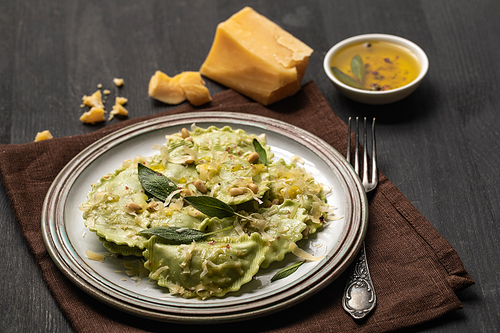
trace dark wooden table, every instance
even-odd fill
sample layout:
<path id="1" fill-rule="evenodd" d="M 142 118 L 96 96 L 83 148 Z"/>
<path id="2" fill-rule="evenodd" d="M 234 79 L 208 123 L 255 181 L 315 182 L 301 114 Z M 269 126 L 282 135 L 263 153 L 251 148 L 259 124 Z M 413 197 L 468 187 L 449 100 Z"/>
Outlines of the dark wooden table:
<path id="1" fill-rule="evenodd" d="M 420 332 L 493 332 L 500 329 L 500 245 L 499 149 L 500 135 L 500 2 L 496 0 L 466 1 L 462 0 L 432 1 L 254 1 L 60 1 L 0 1 L 0 144 L 15 144 L 33 141 L 37 132 L 48 129 L 56 137 L 87 133 L 106 125 L 86 126 L 79 121 L 81 96 L 94 92 L 98 83 L 115 92 L 113 77 L 123 77 L 126 83 L 119 93 L 129 99 L 127 106 L 131 117 L 155 114 L 170 107 L 153 102 L 147 95 L 147 84 L 152 74 L 159 69 L 171 75 L 187 70 L 198 70 L 209 50 L 217 24 L 248 4 L 315 49 L 303 82 L 314 80 L 336 113 L 345 120 L 350 116 L 376 116 L 378 123 L 378 153 L 380 168 L 454 247 L 477 284 L 459 293 L 465 308 L 413 330 Z M 359 104 L 346 99 L 337 92 L 323 73 L 322 60 L 327 50 L 338 41 L 354 35 L 375 32 L 401 35 L 420 45 L 429 54 L 430 70 L 422 85 L 413 95 L 398 103 L 377 107 Z M 0 330 L 6 332 L 64 332 L 72 331 L 47 289 L 37 265 L 24 240 L 3 187 L 0 183 Z M 222 91 L 224 87 L 206 80 L 212 94 Z"/>

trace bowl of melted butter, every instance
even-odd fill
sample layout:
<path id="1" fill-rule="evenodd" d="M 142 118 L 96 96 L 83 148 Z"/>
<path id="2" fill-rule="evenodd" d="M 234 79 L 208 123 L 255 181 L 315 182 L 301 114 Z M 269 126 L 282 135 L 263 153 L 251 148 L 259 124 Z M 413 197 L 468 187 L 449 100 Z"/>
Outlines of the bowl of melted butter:
<path id="1" fill-rule="evenodd" d="M 401 37 L 385 34 L 365 34 L 346 39 L 338 43 L 327 52 L 323 63 L 325 72 L 335 87 L 349 99 L 368 104 L 386 104 L 398 101 L 408 96 L 417 89 L 428 70 L 429 62 L 426 54 L 418 45 Z"/>

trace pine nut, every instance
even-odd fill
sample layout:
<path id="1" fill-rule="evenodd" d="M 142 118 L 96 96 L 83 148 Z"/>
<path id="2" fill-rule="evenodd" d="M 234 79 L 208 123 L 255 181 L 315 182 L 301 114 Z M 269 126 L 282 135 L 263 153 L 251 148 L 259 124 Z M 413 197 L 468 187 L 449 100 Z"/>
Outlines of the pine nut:
<path id="1" fill-rule="evenodd" d="M 208 191 L 203 181 L 199 180 L 196 180 L 194 184 L 194 185 L 200 192 L 204 194 Z"/>
<path id="2" fill-rule="evenodd" d="M 258 161 L 259 160 L 259 156 L 257 152 L 253 152 L 248 156 L 247 161 L 250 163 L 254 163 Z"/>
<path id="3" fill-rule="evenodd" d="M 188 156 L 185 161 L 184 163 L 187 164 L 191 164 L 195 162 L 195 158 L 192 156 Z"/>
<path id="4" fill-rule="evenodd" d="M 186 138 L 190 137 L 190 135 L 187 129 L 186 128 L 182 128 L 181 133 L 182 138 L 186 139 Z"/>
<path id="5" fill-rule="evenodd" d="M 244 192 L 245 191 L 241 188 L 231 188 L 229 191 L 229 192 L 231 196 L 235 196 L 242 195 Z"/>
<path id="6" fill-rule="evenodd" d="M 142 207 L 139 205 L 133 202 L 129 203 L 126 206 L 134 210 L 135 211 L 137 211 L 141 209 Z"/>
<path id="7" fill-rule="evenodd" d="M 254 183 L 250 183 L 246 186 L 251 190 L 252 190 L 252 192 L 256 194 L 258 191 L 259 190 L 258 185 L 257 185 Z"/>
<path id="8" fill-rule="evenodd" d="M 279 199 L 275 199 L 272 201 L 272 205 L 279 205 L 280 202 Z"/>
<path id="9" fill-rule="evenodd" d="M 157 202 L 153 200 L 148 204 L 147 209 L 148 211 L 152 212 L 156 211 L 157 203 Z"/>
<path id="10" fill-rule="evenodd" d="M 309 233 L 309 226 L 306 226 L 306 227 L 302 232 L 303 237 L 307 237 Z"/>

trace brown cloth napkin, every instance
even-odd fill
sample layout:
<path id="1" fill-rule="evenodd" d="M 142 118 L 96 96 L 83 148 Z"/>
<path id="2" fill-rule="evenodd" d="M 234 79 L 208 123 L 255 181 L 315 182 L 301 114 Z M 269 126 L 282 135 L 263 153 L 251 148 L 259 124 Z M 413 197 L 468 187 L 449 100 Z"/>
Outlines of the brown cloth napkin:
<path id="1" fill-rule="evenodd" d="M 384 175 L 380 173 L 380 183 L 374 194 L 369 196 L 369 226 L 366 240 L 367 254 L 378 303 L 373 313 L 362 322 L 355 322 L 341 307 L 341 296 L 346 280 L 346 273 L 325 289 L 301 303 L 277 313 L 247 322 L 214 325 L 192 326 L 157 322 L 129 315 L 108 306 L 89 296 L 71 283 L 58 269 L 47 252 L 42 240 L 40 217 L 45 194 L 59 171 L 80 151 L 96 140 L 120 128 L 152 117 L 196 111 L 226 111 L 248 113 L 275 118 L 300 127 L 322 138 L 340 152 L 344 152 L 346 147 L 347 125 L 335 115 L 314 83 L 309 81 L 297 95 L 267 107 L 254 102 L 230 90 L 214 95 L 213 102 L 202 109 L 186 105 L 157 115 L 127 120 L 114 125 L 105 127 L 89 134 L 59 138 L 33 143 L 0 146 L 0 173 L 22 232 L 41 269 L 45 280 L 62 311 L 76 332 L 95 332 L 188 331 L 193 329 L 211 332 L 236 329 L 240 332 L 324 332 L 339 331 L 376 332 L 393 331 L 428 321 L 463 307 L 455 292 L 475 283 L 464 268 L 455 250 L 410 203 Z"/>

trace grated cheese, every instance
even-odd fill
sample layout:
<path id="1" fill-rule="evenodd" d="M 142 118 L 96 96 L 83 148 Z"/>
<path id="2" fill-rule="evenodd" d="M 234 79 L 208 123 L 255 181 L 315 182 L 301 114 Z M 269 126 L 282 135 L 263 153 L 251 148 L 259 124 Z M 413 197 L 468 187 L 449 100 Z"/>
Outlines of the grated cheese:
<path id="1" fill-rule="evenodd" d="M 88 249 L 84 251 L 86 252 L 85 253 L 88 258 L 88 259 L 97 261 L 102 262 L 104 262 L 105 258 L 105 256 L 101 254 L 96 253 Z"/>
<path id="2" fill-rule="evenodd" d="M 303 165 L 305 164 L 305 163 L 304 159 L 299 156 L 295 154 L 290 158 L 290 161 L 299 163 Z"/>
<path id="3" fill-rule="evenodd" d="M 296 256 L 309 261 L 316 261 L 321 259 L 325 256 L 324 255 L 320 257 L 316 257 L 308 253 L 297 246 L 296 243 L 291 243 L 290 245 L 290 249 L 291 249 L 293 254 L 296 255 Z"/>
<path id="4" fill-rule="evenodd" d="M 170 268 L 168 266 L 164 266 L 159 268 L 151 275 L 152 280 L 153 279 L 157 279 L 157 278 L 159 275 L 160 274 L 164 271 Z"/>

